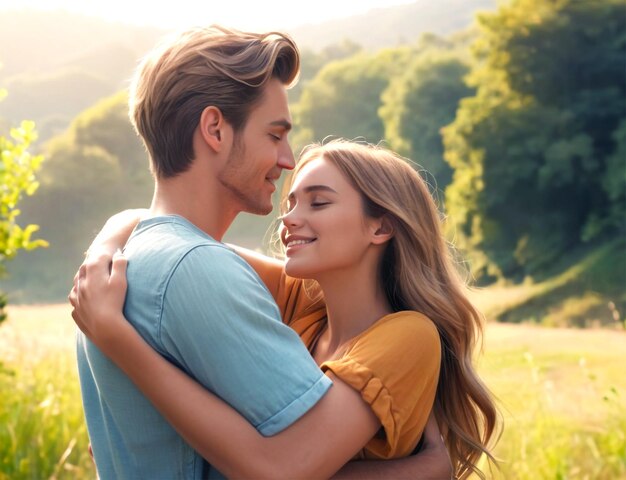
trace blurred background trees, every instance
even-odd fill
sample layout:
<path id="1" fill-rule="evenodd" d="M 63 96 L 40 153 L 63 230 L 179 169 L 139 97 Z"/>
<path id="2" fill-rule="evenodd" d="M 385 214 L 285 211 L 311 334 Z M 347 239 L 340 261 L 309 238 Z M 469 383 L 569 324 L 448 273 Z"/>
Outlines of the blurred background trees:
<path id="1" fill-rule="evenodd" d="M 454 170 L 454 181 L 447 191 L 448 211 L 457 223 L 461 243 L 465 250 L 475 252 L 473 268 L 477 275 L 516 277 L 535 275 L 555 261 L 567 250 L 605 235 L 624 234 L 624 195 L 626 180 L 623 150 L 623 125 L 626 109 L 625 27 L 626 3 L 612 0 L 602 2 L 519 0 L 503 6 L 495 13 L 479 16 L 480 33 L 474 46 L 474 66 L 468 83 L 476 89 L 476 95 L 463 100 L 455 121 L 445 131 L 446 158 Z"/>
<path id="2" fill-rule="evenodd" d="M 20 250 L 32 250 L 38 247 L 47 246 L 47 242 L 41 239 L 31 239 L 32 235 L 40 228 L 33 223 L 21 228 L 17 221 L 17 217 L 21 214 L 18 207 L 24 195 L 33 196 L 39 185 L 35 178 L 35 174 L 40 168 L 43 159 L 42 155 L 32 155 L 28 149 L 32 142 L 36 140 L 36 134 L 33 122 L 23 121 L 19 127 L 11 128 L 8 137 L 0 136 L 0 277 L 6 275 L 6 262 L 14 258 Z M 7 303 L 7 295 L 0 289 L 0 325 L 6 318 L 5 308 Z M 0 90 L 0 101 L 6 94 L 5 90 Z"/>

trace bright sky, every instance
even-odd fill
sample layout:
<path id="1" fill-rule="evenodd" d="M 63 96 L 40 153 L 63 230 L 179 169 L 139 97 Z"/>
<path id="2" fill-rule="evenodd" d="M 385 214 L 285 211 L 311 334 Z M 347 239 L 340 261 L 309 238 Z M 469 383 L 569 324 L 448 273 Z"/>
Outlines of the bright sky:
<path id="1" fill-rule="evenodd" d="M 8 0 L 0 0 L 0 11 L 10 9 L 65 10 L 99 17 L 103 19 L 141 25 L 152 25 L 169 29 L 185 28 L 193 25 L 213 23 L 219 23 L 241 29 L 257 29 L 290 28 L 305 24 L 313 24 L 332 19 L 361 14 L 377 7 L 384 7 L 412 3 L 417 0 L 309 0 L 304 2 L 281 0 L 274 1 L 260 0 L 171 0 L 167 1 L 149 0 Z"/>

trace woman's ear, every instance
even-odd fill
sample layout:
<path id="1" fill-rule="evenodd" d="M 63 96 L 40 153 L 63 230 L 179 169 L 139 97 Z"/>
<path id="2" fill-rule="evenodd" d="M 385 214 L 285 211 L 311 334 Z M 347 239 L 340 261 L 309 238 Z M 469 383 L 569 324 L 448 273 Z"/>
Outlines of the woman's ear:
<path id="1" fill-rule="evenodd" d="M 372 233 L 372 243 L 379 245 L 383 244 L 393 238 L 395 232 L 392 223 L 391 218 L 386 214 L 376 219 L 372 225 L 373 232 Z"/>
<path id="2" fill-rule="evenodd" d="M 214 106 L 208 106 L 202 111 L 199 124 L 200 134 L 207 145 L 216 152 L 220 151 L 222 147 L 224 139 L 224 131 L 226 123 L 222 113 L 220 109 Z"/>

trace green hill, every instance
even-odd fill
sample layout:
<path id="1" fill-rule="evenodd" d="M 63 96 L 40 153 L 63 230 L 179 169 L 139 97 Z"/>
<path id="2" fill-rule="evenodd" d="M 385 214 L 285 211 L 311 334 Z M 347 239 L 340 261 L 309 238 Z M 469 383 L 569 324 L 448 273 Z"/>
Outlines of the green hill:
<path id="1" fill-rule="evenodd" d="M 626 299 L 626 239 L 619 237 L 578 251 L 565 252 L 560 262 L 544 274 L 542 279 L 534 281 L 530 279 L 521 284 L 513 285 L 496 285 L 477 290 L 474 294 L 474 299 L 489 320 L 504 322 L 529 322 L 552 326 L 577 326 L 582 327 L 621 324 L 625 327 Z"/>

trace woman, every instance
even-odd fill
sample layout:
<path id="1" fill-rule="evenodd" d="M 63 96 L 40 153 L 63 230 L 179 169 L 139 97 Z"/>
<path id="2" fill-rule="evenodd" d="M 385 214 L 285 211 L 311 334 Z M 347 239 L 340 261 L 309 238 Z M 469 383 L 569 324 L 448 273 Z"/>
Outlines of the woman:
<path id="1" fill-rule="evenodd" d="M 295 170 L 282 221 L 281 240 L 286 249 L 284 263 L 241 252 L 261 276 L 283 310 L 294 308 L 294 295 L 305 287 L 303 279 L 315 280 L 308 288 L 313 297 L 321 290 L 326 306 L 326 316 L 302 314 L 289 320 L 320 367 L 336 381 L 351 386 L 371 408 L 372 417 L 359 427 L 354 446 L 359 458 L 397 458 L 407 455 L 417 447 L 432 405 L 452 461 L 455 475 L 461 479 L 478 470 L 477 463 L 483 452 L 489 456 L 488 445 L 496 427 L 496 412 L 492 399 L 474 371 L 471 354 L 481 327 L 481 317 L 465 296 L 441 230 L 438 211 L 423 180 L 404 160 L 383 148 L 344 141 L 335 141 L 306 149 Z M 289 429 L 270 438 L 262 438 L 242 417 L 153 352 L 121 315 L 124 298 L 124 259 L 118 255 L 114 261 L 111 277 L 87 278 L 82 269 L 70 296 L 77 324 L 100 349 L 121 367 L 189 443 L 222 472 L 235 474 L 241 451 L 246 451 L 246 462 L 252 462 L 250 455 L 271 456 L 287 448 L 315 448 L 315 439 L 289 436 Z M 312 465 L 312 473 L 333 473 L 335 467 L 323 471 Z"/>

